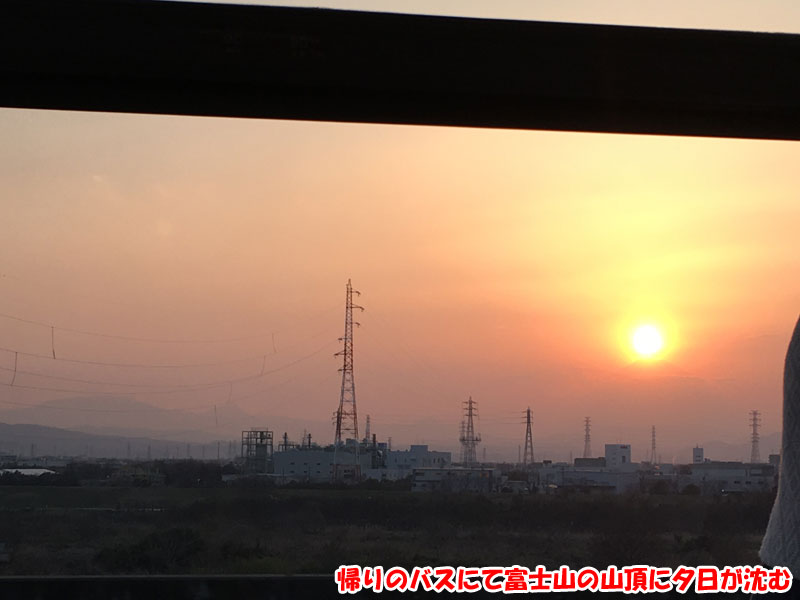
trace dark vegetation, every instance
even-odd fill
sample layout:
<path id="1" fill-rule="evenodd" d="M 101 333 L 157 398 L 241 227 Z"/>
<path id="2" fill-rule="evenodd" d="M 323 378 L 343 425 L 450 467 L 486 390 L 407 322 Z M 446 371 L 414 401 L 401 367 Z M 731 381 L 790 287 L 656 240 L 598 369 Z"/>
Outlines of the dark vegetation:
<path id="1" fill-rule="evenodd" d="M 0 539 L 11 550 L 11 561 L 0 565 L 0 574 L 211 573 L 332 573 L 340 564 L 427 565 L 544 565 L 551 569 L 560 566 L 651 564 L 661 566 L 703 564 L 732 565 L 755 564 L 773 498 L 756 494 L 721 497 L 687 495 L 569 496 L 521 495 L 440 495 L 381 489 L 309 489 L 226 487 L 204 486 L 202 477 L 193 477 L 194 487 L 66 487 L 13 485 L 0 487 Z"/>

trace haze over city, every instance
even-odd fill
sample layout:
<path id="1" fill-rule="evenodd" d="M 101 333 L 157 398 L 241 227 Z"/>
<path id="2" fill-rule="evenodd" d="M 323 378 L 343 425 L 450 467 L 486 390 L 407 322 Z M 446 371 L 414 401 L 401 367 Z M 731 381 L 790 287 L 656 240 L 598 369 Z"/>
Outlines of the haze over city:
<path id="1" fill-rule="evenodd" d="M 83 408 L 45 410 L 52 425 L 96 418 L 109 395 L 207 415 L 209 436 L 238 429 L 232 406 L 254 415 L 254 422 L 297 437 L 307 428 L 321 444 L 332 441 L 331 415 L 339 403 L 338 338 L 343 334 L 344 284 L 351 277 L 365 309 L 355 334 L 355 377 L 360 419 L 371 414 L 373 430 L 399 444 L 421 443 L 456 452 L 463 402 L 471 395 L 479 404 L 479 430 L 491 460 L 515 460 L 524 432 L 522 413 L 532 407 L 537 457 L 564 459 L 582 449 L 583 417 L 591 416 L 595 443 L 630 442 L 638 460 L 650 450 L 650 426 L 656 425 L 663 460 L 686 460 L 688 447 L 717 440 L 743 448 L 717 458 L 743 459 L 749 442 L 748 410 L 762 411 L 763 454 L 779 451 L 782 360 L 800 304 L 796 245 L 798 145 L 785 142 L 125 115 L 3 109 L 0 113 L 0 209 L 6 232 L 0 239 L 1 421 L 42 402 L 82 396 Z M 742 6 L 689 15 L 679 9 L 651 23 L 643 9 L 636 24 L 800 31 L 794 6 L 775 2 L 756 19 Z M 658 328 L 664 346 L 649 358 L 636 353 L 631 337 L 643 323 Z M 571 12 L 535 14 L 507 2 L 498 17 L 570 19 Z M 138 408 L 113 405 L 107 422 L 122 429 Z M 607 19 L 579 2 L 585 21 L 620 22 L 621 2 Z M 464 15 L 489 16 L 466 4 Z"/>

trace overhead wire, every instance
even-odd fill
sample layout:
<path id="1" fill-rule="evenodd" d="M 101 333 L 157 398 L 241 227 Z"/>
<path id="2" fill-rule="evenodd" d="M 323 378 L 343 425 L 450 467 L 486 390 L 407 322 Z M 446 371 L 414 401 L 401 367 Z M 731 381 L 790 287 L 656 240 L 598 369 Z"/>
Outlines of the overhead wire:
<path id="1" fill-rule="evenodd" d="M 179 409 L 166 409 L 154 406 L 150 407 L 125 409 L 99 408 L 54 405 L 54 404 L 29 403 L 4 399 L 0 399 L 0 404 L 5 404 L 10 405 L 41 409 L 70 411 L 87 412 L 114 413 L 123 413 L 146 412 L 158 411 L 175 412 L 186 410 L 209 408 L 205 405 L 199 406 L 183 407 Z M 39 389 L 31 386 L 15 386 L 16 388 L 29 389 Z"/>
<path id="2" fill-rule="evenodd" d="M 154 387 L 163 389 L 150 391 L 144 390 L 125 392 L 115 391 L 114 394 L 127 395 L 169 394 L 202 389 L 211 389 L 215 387 L 231 386 L 235 383 L 256 380 L 284 370 L 302 362 L 320 353 L 337 341 L 331 340 L 312 352 L 280 366 L 269 370 L 262 370 L 260 374 L 231 379 L 224 379 L 213 382 L 206 382 L 199 384 L 133 384 L 73 378 L 23 371 L 14 370 L 16 376 L 17 372 L 43 378 L 97 385 L 107 385 L 123 387 Z M 96 390 L 82 390 L 59 388 L 49 388 L 41 386 L 24 386 L 17 384 L 16 387 L 26 389 L 37 389 L 43 391 L 51 391 L 81 393 L 88 393 L 99 392 Z M 10 384 L 0 383 L 0 385 L 11 387 L 14 383 L 14 378 Z M 0 366 L 0 370 L 10 371 L 10 369 Z"/>
<path id="3" fill-rule="evenodd" d="M 221 366 L 245 362 L 260 358 L 262 358 L 263 354 L 236 359 L 214 362 L 209 362 L 178 364 L 127 363 L 120 363 L 59 357 L 55 358 L 48 355 L 11 349 L 4 347 L 0 347 L 0 351 L 4 351 L 10 353 L 17 353 L 21 355 L 49 360 L 54 360 L 71 363 L 124 368 L 140 368 L 171 369 L 205 367 Z"/>
<path id="4" fill-rule="evenodd" d="M 206 344 L 227 343 L 257 339 L 269 336 L 273 336 L 273 348 L 276 353 L 274 337 L 280 330 L 272 330 L 249 335 L 225 338 L 170 339 L 129 336 L 58 326 L 52 323 L 20 317 L 6 313 L 0 313 L 0 317 L 18 322 L 50 328 L 53 355 L 55 359 L 54 336 L 55 330 L 96 337 L 146 343 L 177 344 Z M 309 320 L 331 312 L 335 307 L 330 307 L 302 321 Z"/>
<path id="5" fill-rule="evenodd" d="M 384 345 L 381 340 L 387 336 L 381 335 L 375 336 L 376 343 L 385 351 L 392 355 L 399 361 L 400 357 L 396 352 L 398 350 L 402 351 L 408 359 L 418 368 L 427 372 L 432 377 L 422 381 L 422 386 L 437 394 L 442 398 L 456 398 L 460 395 L 452 389 L 445 389 L 449 386 L 442 380 L 441 374 L 432 369 L 426 362 L 420 361 L 404 342 L 400 333 L 394 330 L 391 334 L 393 342 L 390 348 Z M 371 312 L 371 316 L 376 317 L 377 323 L 373 320 L 373 324 L 377 324 L 379 329 L 383 329 L 383 332 L 388 334 L 391 329 L 380 313 Z"/>
<path id="6" fill-rule="evenodd" d="M 73 358 L 63 355 L 63 351 L 55 352 L 55 331 L 101 338 L 143 343 L 174 344 L 214 344 L 238 342 L 271 337 L 272 355 L 278 355 L 276 335 L 280 330 L 273 330 L 251 335 L 222 338 L 171 339 L 130 336 L 59 326 L 48 322 L 28 319 L 1 312 L 0 317 L 18 322 L 50 329 L 51 352 L 47 354 L 0 347 L 0 351 L 14 354 L 14 370 L 1 366 L 2 371 L 12 372 L 11 381 L 0 385 L 16 389 L 90 395 L 95 397 L 117 395 L 128 396 L 152 394 L 168 394 L 228 386 L 228 404 L 263 394 L 272 389 L 277 389 L 300 377 L 302 373 L 296 374 L 280 382 L 265 386 L 252 393 L 237 396 L 234 392 L 234 384 L 261 380 L 272 374 L 285 370 L 323 352 L 337 340 L 330 340 L 312 352 L 274 368 L 268 368 L 267 353 L 228 360 L 174 364 L 139 362 L 118 362 Z M 137 369 L 182 369 L 231 365 L 261 359 L 261 367 L 257 374 L 237 378 L 191 384 L 155 384 L 118 382 L 99 379 L 84 379 L 19 369 L 19 364 L 22 357 L 68 364 Z M 0 404 L 15 406 L 85 412 L 112 413 L 155 412 L 179 409 L 165 409 L 154 406 L 134 408 L 102 408 L 21 402 L 10 399 L 0 399 Z M 27 385 L 16 381 L 19 375 L 90 385 L 134 388 L 129 392 L 77 389 L 66 386 Z M 307 322 L 340 309 L 338 302 L 335 307 L 330 307 L 301 321 Z M 336 376 L 335 370 L 331 373 L 324 373 L 322 377 L 312 377 L 311 382 Z M 280 405 L 289 402 L 303 391 L 299 391 L 276 403 Z M 206 409 L 212 405 L 183 407 L 179 410 Z M 328 333 L 322 331 L 303 341 L 308 342 Z M 214 408 L 216 420 L 216 402 Z"/>
<path id="7" fill-rule="evenodd" d="M 13 373 L 11 381 L 9 385 L 12 388 L 14 384 L 16 379 L 17 374 L 18 358 L 18 354 L 19 353 L 15 352 L 14 357 L 14 364 Z"/>

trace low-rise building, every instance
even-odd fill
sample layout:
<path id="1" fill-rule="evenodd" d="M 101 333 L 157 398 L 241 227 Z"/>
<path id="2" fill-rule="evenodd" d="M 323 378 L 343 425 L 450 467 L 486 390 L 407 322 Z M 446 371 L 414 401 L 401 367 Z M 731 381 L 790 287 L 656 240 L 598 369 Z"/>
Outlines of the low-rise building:
<path id="1" fill-rule="evenodd" d="M 428 445 L 411 445 L 408 450 L 392 450 L 387 452 L 386 457 L 385 465 L 387 469 L 394 469 L 409 470 L 419 468 L 445 468 L 451 466 L 451 452 L 446 452 L 429 450 Z"/>
<path id="2" fill-rule="evenodd" d="M 702 463 L 689 465 L 689 472 L 679 475 L 678 487 L 682 490 L 691 484 L 697 486 L 701 494 L 737 493 L 750 492 L 764 492 L 769 491 L 774 487 L 776 470 L 775 466 L 769 464 L 715 461 L 707 461 Z"/>
<path id="3" fill-rule="evenodd" d="M 412 491 L 476 492 L 499 492 L 505 480 L 499 469 L 479 467 L 470 468 L 464 467 L 451 467 L 447 468 L 418 468 L 413 470 Z"/>
<path id="4" fill-rule="evenodd" d="M 598 492 L 621 493 L 640 489 L 640 475 L 636 470 L 628 469 L 624 470 L 593 467 L 583 467 L 570 465 L 566 463 L 545 463 L 535 470 L 538 481 L 540 491 L 549 492 L 558 490 L 573 489 L 585 492 Z"/>
<path id="5" fill-rule="evenodd" d="M 637 466 L 631 462 L 631 446 L 628 444 L 605 444 L 605 456 L 606 468 L 619 471 L 631 471 L 636 470 Z"/>
<path id="6" fill-rule="evenodd" d="M 356 460 L 356 453 L 342 449 L 336 452 L 332 449 L 311 449 L 291 448 L 291 449 L 273 454 L 274 473 L 276 481 L 280 482 L 299 481 L 306 481 L 325 482 L 332 481 L 335 475 L 342 479 L 352 479 L 357 469 L 363 474 L 372 468 L 372 455 L 368 452 L 359 453 Z M 334 464 L 337 464 L 337 473 L 334 473 Z"/>

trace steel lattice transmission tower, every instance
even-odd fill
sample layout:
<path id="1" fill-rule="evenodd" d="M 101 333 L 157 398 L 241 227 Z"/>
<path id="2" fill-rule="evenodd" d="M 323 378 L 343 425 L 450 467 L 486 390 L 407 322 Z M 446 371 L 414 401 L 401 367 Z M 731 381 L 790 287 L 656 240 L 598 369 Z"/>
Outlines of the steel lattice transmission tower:
<path id="1" fill-rule="evenodd" d="M 353 309 L 364 310 L 362 306 L 353 305 L 353 294 L 360 296 L 360 292 L 353 290 L 350 279 L 348 279 L 346 290 L 345 332 L 343 337 L 338 340 L 343 342 L 343 349 L 334 356 L 343 356 L 343 367 L 339 369 L 342 374 L 342 380 L 339 407 L 336 413 L 336 425 L 334 445 L 338 448 L 344 444 L 348 436 L 356 440 L 356 455 L 358 446 L 358 425 L 355 387 L 353 369 L 353 326 L 360 324 L 353 321 Z"/>
<path id="2" fill-rule="evenodd" d="M 651 435 L 651 457 L 650 461 L 651 465 L 655 465 L 657 460 L 656 447 L 656 429 L 653 424 Z"/>
<path id="3" fill-rule="evenodd" d="M 583 458 L 591 458 L 591 417 L 585 417 L 584 424 L 585 433 L 584 444 Z"/>
<path id="4" fill-rule="evenodd" d="M 366 420 L 364 442 L 368 444 L 370 443 L 371 439 L 370 415 L 368 414 L 367 413 Z"/>
<path id="5" fill-rule="evenodd" d="M 531 419 L 531 410 L 528 406 L 526 413 L 526 433 L 523 460 L 523 465 L 529 466 L 533 464 L 534 460 Z"/>
<path id="6" fill-rule="evenodd" d="M 468 401 L 464 401 L 466 421 L 462 423 L 462 432 L 460 437 L 460 441 L 462 445 L 462 464 L 466 466 L 473 466 L 477 464 L 477 453 L 476 451 L 477 445 L 481 440 L 480 435 L 475 433 L 474 426 L 474 417 L 477 416 L 477 408 L 476 403 L 470 396 Z"/>
<path id="7" fill-rule="evenodd" d="M 760 454 L 759 445 L 760 437 L 758 429 L 761 422 L 759 410 L 754 410 L 750 412 L 750 424 L 752 428 L 751 443 L 751 454 L 750 463 L 760 463 Z"/>

